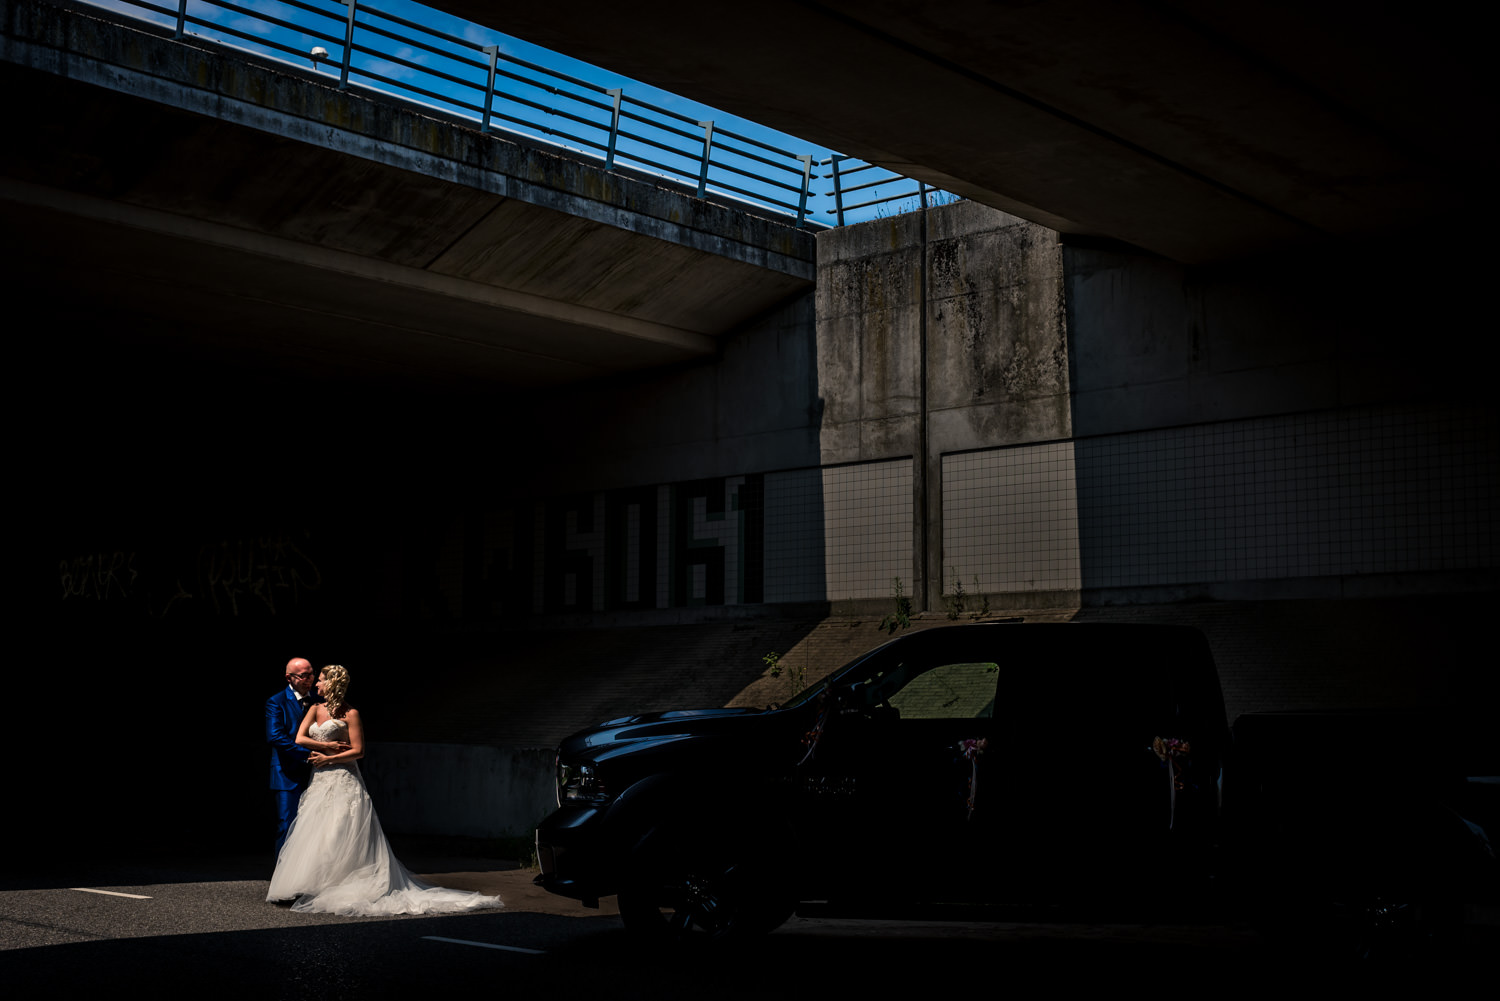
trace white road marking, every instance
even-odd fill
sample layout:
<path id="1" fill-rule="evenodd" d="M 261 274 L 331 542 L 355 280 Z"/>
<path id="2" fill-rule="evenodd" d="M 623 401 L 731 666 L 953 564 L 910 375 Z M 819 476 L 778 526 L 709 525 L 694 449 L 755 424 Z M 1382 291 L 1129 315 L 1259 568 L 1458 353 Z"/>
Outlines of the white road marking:
<path id="1" fill-rule="evenodd" d="M 104 895 L 108 895 L 133 899 L 153 899 L 151 896 L 88 888 L 75 887 L 70 889 L 79 892 L 85 892 Z"/>
<path id="2" fill-rule="evenodd" d="M 422 936 L 427 940 L 485 948 L 498 950 L 537 955 L 545 954 L 545 950 L 542 950 L 451 938 L 436 936 Z"/>

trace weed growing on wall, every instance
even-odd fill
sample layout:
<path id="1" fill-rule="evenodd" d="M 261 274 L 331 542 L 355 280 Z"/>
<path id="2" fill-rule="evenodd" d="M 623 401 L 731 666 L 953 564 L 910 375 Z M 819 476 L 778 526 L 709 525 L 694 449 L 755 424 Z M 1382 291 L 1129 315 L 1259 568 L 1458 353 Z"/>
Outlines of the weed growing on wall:
<path id="1" fill-rule="evenodd" d="M 803 690 L 805 686 L 806 665 L 782 665 L 779 653 L 772 651 L 761 658 L 768 668 L 767 674 L 774 679 L 786 677 L 789 689 L 786 697 L 789 698 Z"/>
<path id="2" fill-rule="evenodd" d="M 893 612 L 884 616 L 878 624 L 878 628 L 893 635 L 895 631 L 909 627 L 911 623 L 912 600 L 904 594 L 904 584 L 900 576 L 892 578 L 892 589 L 895 608 Z"/>
<path id="3" fill-rule="evenodd" d="M 990 609 L 988 595 L 978 594 L 978 607 L 970 608 L 969 603 L 976 597 L 968 593 L 957 571 L 953 568 L 953 582 L 951 590 L 943 596 L 943 600 L 948 619 L 956 621 L 966 614 L 973 621 L 979 621 Z M 976 593 L 980 587 L 978 577 L 973 576 L 973 583 Z"/>

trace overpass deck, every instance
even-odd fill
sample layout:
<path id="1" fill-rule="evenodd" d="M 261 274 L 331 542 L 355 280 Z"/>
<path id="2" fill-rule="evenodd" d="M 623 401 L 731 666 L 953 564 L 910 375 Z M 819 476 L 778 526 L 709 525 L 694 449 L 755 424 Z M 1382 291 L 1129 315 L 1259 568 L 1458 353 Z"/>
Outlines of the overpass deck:
<path id="1" fill-rule="evenodd" d="M 144 332 L 193 324 L 198 342 L 308 368 L 520 387 L 543 387 L 712 356 L 725 332 L 813 286 L 814 237 L 791 224 L 446 121 L 390 100 L 344 90 L 308 71 L 273 65 L 38 0 L 3 0 L 0 74 L 10 92 L 30 95 L 17 110 L 0 177 L 9 280 L 32 295 L 48 295 L 68 309 L 141 321 L 121 324 Z"/>

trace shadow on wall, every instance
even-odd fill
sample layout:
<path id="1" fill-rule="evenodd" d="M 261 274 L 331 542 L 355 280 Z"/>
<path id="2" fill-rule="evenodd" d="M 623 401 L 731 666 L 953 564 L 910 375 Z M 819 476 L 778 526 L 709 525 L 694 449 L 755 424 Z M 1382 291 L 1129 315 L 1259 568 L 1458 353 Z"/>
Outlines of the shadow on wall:
<path id="1" fill-rule="evenodd" d="M 1494 411 L 1479 405 L 1474 367 L 1458 363 L 1477 329 L 1471 304 L 1430 293 L 1444 283 L 1436 264 L 1414 261 L 1406 246 L 1195 270 L 1121 249 L 1070 244 L 1066 252 L 1079 572 L 1087 602 L 1135 599 L 1351 597 L 1408 591 L 1470 591 L 1492 575 L 1498 553 L 1492 517 L 1497 485 Z M 1416 347 L 1417 331 L 1444 330 L 1443 351 Z"/>
<path id="2" fill-rule="evenodd" d="M 469 620 L 531 624 L 537 617 L 595 625 L 630 623 L 630 615 L 827 599 L 823 493 L 818 469 L 821 413 L 812 295 L 800 295 L 723 336 L 719 358 L 644 375 L 592 383 L 529 402 L 524 444 L 531 463 L 522 469 L 494 464 L 470 469 L 462 497 L 472 510 L 461 517 L 448 514 L 442 551 L 427 563 L 448 610 Z"/>
<path id="3" fill-rule="evenodd" d="M 608 639 L 550 651 L 490 630 L 545 610 L 566 624 L 665 608 L 667 617 L 748 609 L 778 583 L 747 554 L 766 549 L 764 474 L 745 470 L 798 468 L 817 463 L 816 375 L 808 297 L 725 339 L 725 361 L 574 392 L 571 398 L 479 400 L 407 386 L 346 384 L 241 366 L 232 354 L 195 352 L 190 331 L 131 338 L 148 317 L 95 317 L 66 345 L 49 340 L 37 369 L 38 391 L 57 402 L 51 425 L 68 448 L 27 446 L 29 588 L 19 617 L 49 637 L 46 673 L 33 684 L 42 704 L 56 683 L 92 708 L 89 740 L 65 742 L 47 770 L 87 772 L 99 786 L 89 803 L 65 803 L 15 835 L 37 842 L 82 838 L 106 816 L 125 842 L 153 843 L 175 824 L 169 790 L 192 784 L 196 822 L 253 851 L 269 823 L 262 707 L 291 655 L 351 668 L 354 702 L 368 715 L 372 748 L 396 742 L 440 744 L 550 747 L 566 732 L 640 706 L 721 705 L 763 671 L 762 655 L 795 644 L 796 619 L 778 620 L 770 632 L 654 641 L 627 659 Z M 821 495 L 812 493 L 804 517 L 808 557 L 799 579 L 824 584 Z M 619 485 L 598 497 L 597 521 L 580 523 L 575 498 L 580 486 Z M 55 745 L 43 716 L 28 714 L 18 729 L 24 746 Z M 453 676 L 472 664 L 484 676 L 493 698 Z M 557 554 L 546 548 L 552 510 L 562 512 Z M 519 511 L 502 540 L 493 512 Z M 642 689 L 642 677 L 662 678 L 662 689 Z M 705 482 L 724 484 L 712 504 Z"/>

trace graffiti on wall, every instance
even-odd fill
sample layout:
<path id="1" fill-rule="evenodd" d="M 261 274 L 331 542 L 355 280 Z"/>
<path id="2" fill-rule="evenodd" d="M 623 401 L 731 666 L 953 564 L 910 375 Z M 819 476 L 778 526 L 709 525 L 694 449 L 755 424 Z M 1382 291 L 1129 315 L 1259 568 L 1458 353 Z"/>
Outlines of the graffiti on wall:
<path id="1" fill-rule="evenodd" d="M 111 552 L 97 552 L 60 561 L 59 573 L 63 599 L 76 598 L 88 598 L 96 600 L 128 599 L 134 591 L 139 574 L 135 567 L 136 553 L 116 550 Z"/>
<path id="2" fill-rule="evenodd" d="M 293 534 L 283 533 L 228 538 L 175 551 L 146 554 L 121 549 L 87 553 L 58 561 L 61 600 L 138 608 L 155 617 L 186 614 L 217 616 L 239 616 L 256 612 L 273 615 L 304 600 L 307 594 L 318 590 L 324 579 L 317 563 Z"/>
<path id="3" fill-rule="evenodd" d="M 247 604 L 276 614 L 279 602 L 296 604 L 306 591 L 316 591 L 321 582 L 321 575 L 315 562 L 305 554 L 295 541 L 284 535 L 234 539 L 199 547 L 198 554 L 197 579 L 217 614 L 241 615 Z"/>
<path id="4" fill-rule="evenodd" d="M 538 505 L 546 537 L 537 554 L 542 598 L 535 609 L 549 613 L 610 611 L 759 602 L 764 601 L 764 475 L 712 478 L 667 485 L 651 485 L 559 497 Z"/>

